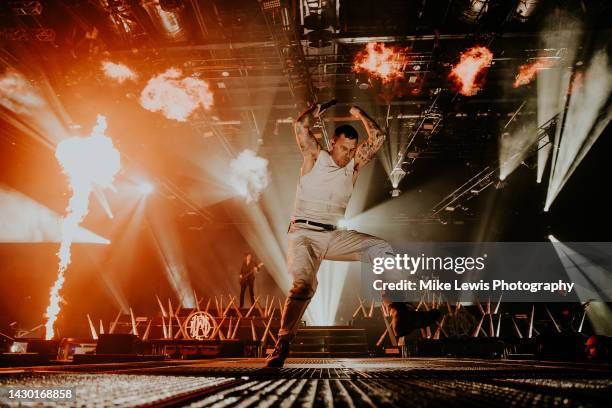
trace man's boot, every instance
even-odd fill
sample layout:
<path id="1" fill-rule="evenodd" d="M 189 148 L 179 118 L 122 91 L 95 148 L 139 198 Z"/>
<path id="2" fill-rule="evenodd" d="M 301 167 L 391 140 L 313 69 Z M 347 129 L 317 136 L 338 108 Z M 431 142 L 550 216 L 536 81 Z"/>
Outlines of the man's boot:
<path id="1" fill-rule="evenodd" d="M 272 368 L 279 368 L 283 367 L 285 361 L 289 354 L 290 348 L 290 342 L 285 339 L 279 338 L 272 353 L 266 357 L 266 362 L 265 367 Z"/>
<path id="2" fill-rule="evenodd" d="M 399 303 L 395 302 L 388 305 L 392 319 L 391 326 L 396 337 L 402 337 L 407 335 L 414 330 L 427 327 L 434 323 L 441 316 L 440 312 L 436 309 L 428 311 L 422 311 L 408 310 L 406 303 Z"/>
<path id="3" fill-rule="evenodd" d="M 290 342 L 295 336 L 300 321 L 310 301 L 310 297 L 304 298 L 294 297 L 290 294 L 286 299 L 282 313 L 278 339 L 273 352 L 266 359 L 266 367 L 275 367 L 279 368 L 283 366 L 284 362 L 288 356 L 290 347 Z"/>

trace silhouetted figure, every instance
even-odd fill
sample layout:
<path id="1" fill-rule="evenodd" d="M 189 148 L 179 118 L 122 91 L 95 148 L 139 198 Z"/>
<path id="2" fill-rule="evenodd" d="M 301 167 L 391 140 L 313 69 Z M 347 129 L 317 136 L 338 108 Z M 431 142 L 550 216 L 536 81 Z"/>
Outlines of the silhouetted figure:
<path id="1" fill-rule="evenodd" d="M 241 267 L 240 274 L 240 284 L 241 288 L 240 293 L 240 308 L 242 308 L 244 304 L 244 297 L 246 289 L 248 288 L 250 297 L 251 305 L 255 303 L 254 296 L 254 291 L 255 275 L 263 264 L 261 263 L 257 265 L 253 261 L 251 253 L 246 253 Z"/>

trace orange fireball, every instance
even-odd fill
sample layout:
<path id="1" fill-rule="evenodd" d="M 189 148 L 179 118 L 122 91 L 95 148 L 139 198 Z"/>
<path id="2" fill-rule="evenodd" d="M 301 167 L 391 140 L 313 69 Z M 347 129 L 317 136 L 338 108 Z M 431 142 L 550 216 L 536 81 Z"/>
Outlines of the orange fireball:
<path id="1" fill-rule="evenodd" d="M 391 46 L 387 46 L 383 43 L 368 43 L 365 48 L 356 55 L 353 65 L 353 72 L 365 72 L 374 77 L 378 78 L 385 83 L 404 77 L 404 72 L 405 67 L 408 63 L 408 59 L 405 53 L 405 49 Z"/>
<path id="2" fill-rule="evenodd" d="M 493 59 L 493 54 L 489 49 L 483 46 L 476 46 L 467 50 L 461 54 L 459 63 L 454 66 L 450 72 L 449 77 L 455 84 L 458 88 L 459 92 L 464 95 L 469 96 L 475 95 L 482 87 L 484 83 L 485 74 Z"/>
<path id="3" fill-rule="evenodd" d="M 199 79 L 188 76 L 184 76 L 180 69 L 172 68 L 150 79 L 145 87 L 141 92 L 140 101 L 141 106 L 150 111 L 155 112 L 161 112 L 166 118 L 182 122 L 185 122 L 194 111 L 200 106 L 205 109 L 209 109 L 213 103 L 213 94 L 207 82 Z"/>
<path id="4" fill-rule="evenodd" d="M 554 61 L 549 59 L 538 59 L 526 64 L 519 66 L 519 72 L 516 77 L 513 86 L 515 88 L 525 85 L 531 82 L 535 77 L 538 71 L 542 69 L 546 69 L 554 65 Z"/>

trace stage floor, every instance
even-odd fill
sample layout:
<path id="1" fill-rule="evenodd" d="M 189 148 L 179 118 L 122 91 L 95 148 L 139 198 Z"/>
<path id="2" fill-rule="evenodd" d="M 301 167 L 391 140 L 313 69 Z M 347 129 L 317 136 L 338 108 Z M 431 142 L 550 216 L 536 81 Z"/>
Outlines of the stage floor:
<path id="1" fill-rule="evenodd" d="M 56 406 L 186 406 L 197 407 L 254 406 L 306 407 L 405 406 L 610 406 L 612 386 L 612 371 L 609 365 L 574 364 L 550 362 L 431 358 L 309 359 L 289 359 L 284 369 L 264 369 L 262 359 L 234 359 L 83 365 L 58 365 L 54 366 L 0 369 L 0 386 L 41 387 L 63 386 L 76 388 L 77 400 Z M 19 406 L 15 401 L 0 399 L 1 406 Z"/>

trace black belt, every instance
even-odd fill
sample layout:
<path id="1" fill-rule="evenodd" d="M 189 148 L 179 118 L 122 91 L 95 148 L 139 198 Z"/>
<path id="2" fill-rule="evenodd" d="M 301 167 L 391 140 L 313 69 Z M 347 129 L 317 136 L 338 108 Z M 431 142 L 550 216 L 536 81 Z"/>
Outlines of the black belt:
<path id="1" fill-rule="evenodd" d="M 333 231 L 337 229 L 336 225 L 320 223 L 308 220 L 302 219 L 296 219 L 291 222 L 292 223 L 300 223 L 310 225 L 317 227 L 322 228 L 328 231 Z"/>

